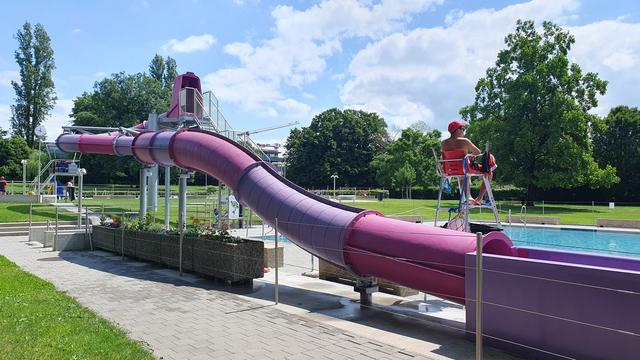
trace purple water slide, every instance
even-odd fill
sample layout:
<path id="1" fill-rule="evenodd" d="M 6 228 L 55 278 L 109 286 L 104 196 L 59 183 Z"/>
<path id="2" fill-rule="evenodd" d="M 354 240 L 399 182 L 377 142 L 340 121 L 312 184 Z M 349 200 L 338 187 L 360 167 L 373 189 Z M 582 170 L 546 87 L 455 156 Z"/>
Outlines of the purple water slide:
<path id="1" fill-rule="evenodd" d="M 159 164 L 165 166 L 176 166 L 205 173 L 218 179 L 229 186 L 240 200 L 272 226 L 277 218 L 279 229 L 291 241 L 320 258 L 364 276 L 374 276 L 447 298 L 462 304 L 465 302 L 465 254 L 475 251 L 476 243 L 475 235 L 386 218 L 380 213 L 339 204 L 308 192 L 279 175 L 266 163 L 238 143 L 218 134 L 200 130 L 181 130 L 177 131 L 146 131 L 134 136 L 111 134 L 64 134 L 58 137 L 57 144 L 62 151 L 123 156 L 132 155 L 143 164 Z M 498 232 L 486 235 L 483 239 L 483 250 L 487 253 L 499 255 L 514 255 L 511 241 L 503 234 Z"/>

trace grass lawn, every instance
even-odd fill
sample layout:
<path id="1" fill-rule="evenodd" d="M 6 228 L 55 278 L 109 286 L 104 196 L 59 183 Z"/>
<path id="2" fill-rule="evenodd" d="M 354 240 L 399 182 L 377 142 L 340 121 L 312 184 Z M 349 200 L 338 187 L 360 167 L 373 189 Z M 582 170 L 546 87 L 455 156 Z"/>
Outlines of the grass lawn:
<path id="1" fill-rule="evenodd" d="M 124 332 L 91 311 L 81 306 L 71 298 L 59 291 L 51 284 L 18 268 L 15 264 L 0 255 L 0 359 L 150 359 L 154 358 L 141 345 L 127 337 Z"/>
<path id="2" fill-rule="evenodd" d="M 534 215 L 555 216 L 560 217 L 561 224 L 595 225 L 597 218 L 616 219 L 640 219 L 640 206 L 627 206 L 616 204 L 615 209 L 609 209 L 608 205 L 603 203 L 597 204 L 593 207 L 589 204 L 553 204 L 537 202 L 535 207 L 527 207 L 527 215 Z M 382 202 L 370 201 L 343 202 L 348 205 L 379 211 L 386 215 L 422 215 L 426 221 L 435 219 L 435 212 L 436 200 L 386 199 Z M 104 204 L 105 212 L 120 215 L 123 211 L 132 212 L 138 211 L 139 199 L 85 199 L 82 204 L 89 207 L 93 212 L 101 212 Z M 0 222 L 23 221 L 28 221 L 29 204 L 0 203 Z M 192 223 L 194 218 L 199 218 L 203 223 L 207 215 L 207 210 L 212 211 L 217 199 L 188 199 L 188 223 Z M 498 206 L 502 220 L 506 221 L 508 209 L 512 211 L 512 218 L 520 216 L 521 207 L 519 202 L 498 201 Z M 55 209 L 51 206 L 39 206 L 33 208 L 33 221 L 55 220 Z M 164 197 L 159 195 L 156 216 L 161 223 L 164 218 Z M 171 223 L 177 223 L 178 209 L 178 199 L 171 199 Z M 481 216 L 476 208 L 472 214 L 472 219 L 492 219 L 493 217 L 488 209 L 484 209 Z M 60 220 L 75 220 L 77 216 L 61 210 L 60 215 Z M 445 200 L 442 206 L 453 207 L 457 206 L 457 201 Z M 253 223 L 260 223 L 260 219 L 254 213 L 253 218 Z M 447 219 L 448 214 L 444 212 L 439 215 L 443 221 Z"/>
<path id="3" fill-rule="evenodd" d="M 11 222 L 27 222 L 29 218 L 29 204 L 21 203 L 0 203 L 0 223 Z M 33 207 L 32 216 L 33 221 L 38 221 L 55 220 L 55 207 L 48 205 L 38 205 Z M 76 220 L 78 216 L 65 211 L 59 211 L 59 218 L 61 221 L 72 220 Z"/>
<path id="4" fill-rule="evenodd" d="M 589 204 L 544 204 L 544 216 L 554 216 L 559 217 L 562 224 L 595 225 L 597 218 L 616 219 L 627 219 L 631 220 L 640 219 L 640 206 L 622 206 L 617 203 L 614 209 L 609 209 L 608 205 L 600 204 L 593 207 Z M 386 215 L 422 215 L 425 220 L 435 219 L 435 212 L 436 200 L 386 199 L 382 202 L 356 202 L 354 206 L 379 211 Z M 512 210 L 512 219 L 520 215 L 521 207 L 520 203 L 499 201 L 498 205 L 502 220 L 506 221 L 508 209 Z M 472 219 L 492 219 L 494 215 L 487 209 L 483 209 L 481 217 L 477 208 L 472 214 Z M 536 207 L 527 207 L 527 215 L 543 215 L 542 203 L 536 203 Z M 446 207 L 457 207 L 457 201 L 445 200 L 442 205 Z M 446 220 L 449 215 L 445 212 L 440 214 L 441 219 Z M 351 205 L 351 201 L 344 203 Z"/>

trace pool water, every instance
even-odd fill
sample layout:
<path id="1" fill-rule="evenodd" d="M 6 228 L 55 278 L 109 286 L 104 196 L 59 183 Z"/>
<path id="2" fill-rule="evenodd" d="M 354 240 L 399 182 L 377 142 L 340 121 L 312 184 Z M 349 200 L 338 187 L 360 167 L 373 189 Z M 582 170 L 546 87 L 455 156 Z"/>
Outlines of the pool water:
<path id="1" fill-rule="evenodd" d="M 513 227 L 505 226 L 504 231 L 516 246 L 521 246 L 558 249 L 567 251 L 592 252 L 616 256 L 636 257 L 640 257 L 640 233 L 635 233 L 604 231 L 548 228 L 538 227 Z M 274 241 L 275 235 L 266 235 L 261 240 Z M 279 235 L 279 241 L 286 242 L 290 242 L 285 236 Z"/>
<path id="2" fill-rule="evenodd" d="M 636 233 L 567 229 L 560 229 L 536 227 L 512 227 L 506 226 L 504 231 L 516 246 L 551 248 L 568 251 L 593 252 L 616 256 L 640 257 L 640 233 Z"/>

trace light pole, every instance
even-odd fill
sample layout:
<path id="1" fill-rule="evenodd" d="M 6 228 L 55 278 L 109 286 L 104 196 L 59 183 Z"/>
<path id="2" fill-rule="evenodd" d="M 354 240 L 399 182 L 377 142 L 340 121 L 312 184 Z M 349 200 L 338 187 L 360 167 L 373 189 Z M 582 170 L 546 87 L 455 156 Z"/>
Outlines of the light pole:
<path id="1" fill-rule="evenodd" d="M 21 162 L 23 169 L 23 187 L 22 185 L 23 190 L 23 194 L 26 194 L 26 167 L 28 162 L 25 158 L 24 160 L 21 160 Z"/>
<path id="2" fill-rule="evenodd" d="M 37 182 L 37 193 L 38 201 L 40 204 L 41 200 L 41 176 L 41 143 L 42 137 L 46 136 L 46 132 L 42 124 L 35 129 L 35 134 L 38 138 L 38 159 Z"/>
<path id="3" fill-rule="evenodd" d="M 337 173 L 330 176 L 333 180 L 333 187 L 334 199 L 337 199 L 336 192 L 336 180 L 338 177 Z"/>

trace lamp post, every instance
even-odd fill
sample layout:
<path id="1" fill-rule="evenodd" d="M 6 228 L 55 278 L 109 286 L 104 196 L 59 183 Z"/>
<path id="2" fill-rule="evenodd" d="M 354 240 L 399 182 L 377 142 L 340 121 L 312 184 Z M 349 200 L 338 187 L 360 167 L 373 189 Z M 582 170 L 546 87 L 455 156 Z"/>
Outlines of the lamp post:
<path id="1" fill-rule="evenodd" d="M 37 182 L 37 194 L 39 204 L 41 201 L 41 196 L 40 198 L 41 192 L 41 156 L 40 158 L 41 152 L 41 144 L 42 136 L 43 138 L 46 134 L 45 128 L 41 125 L 35 129 L 35 134 L 38 138 L 38 159 Z"/>
<path id="2" fill-rule="evenodd" d="M 24 160 L 21 160 L 21 162 L 23 169 L 23 187 L 22 185 L 23 190 L 23 194 L 26 194 L 26 167 L 28 162 L 25 158 Z"/>
<path id="3" fill-rule="evenodd" d="M 333 187 L 334 199 L 337 199 L 336 192 L 336 180 L 338 177 L 337 173 L 330 176 L 333 180 Z"/>

